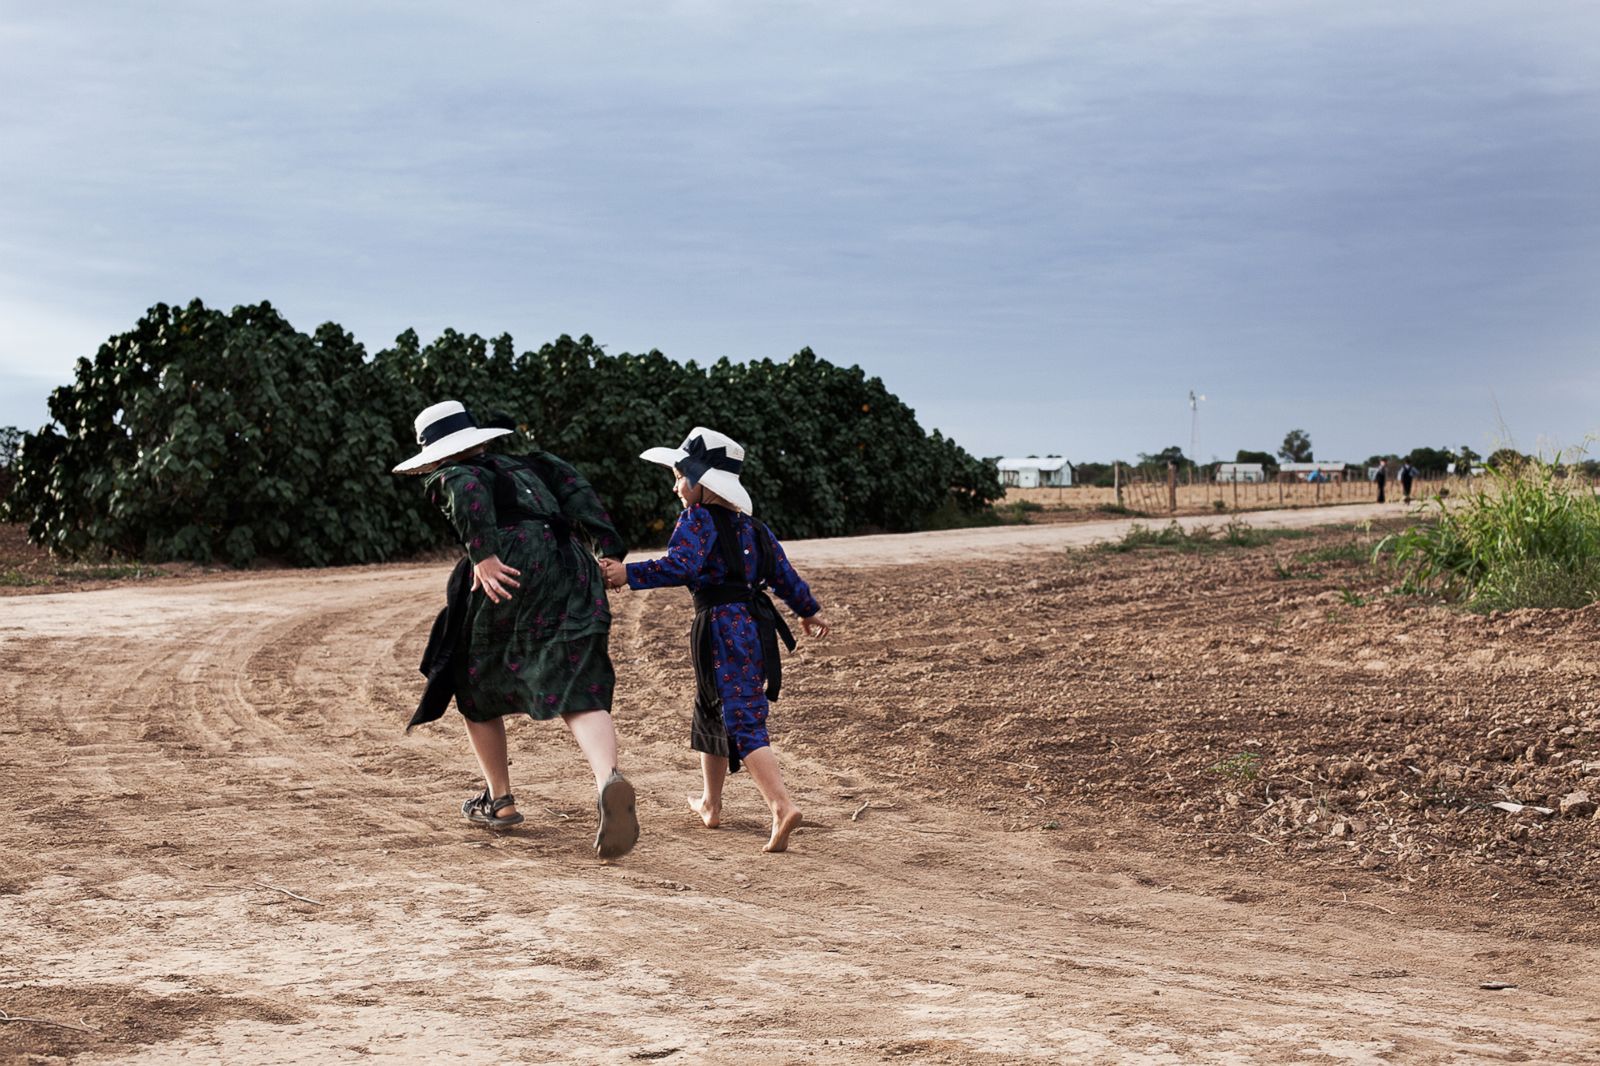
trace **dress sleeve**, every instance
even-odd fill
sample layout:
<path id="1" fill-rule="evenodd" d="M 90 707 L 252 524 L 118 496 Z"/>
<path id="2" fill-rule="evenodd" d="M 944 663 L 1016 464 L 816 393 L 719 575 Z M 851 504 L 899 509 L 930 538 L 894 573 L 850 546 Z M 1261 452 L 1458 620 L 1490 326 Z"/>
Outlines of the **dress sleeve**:
<path id="1" fill-rule="evenodd" d="M 684 585 L 703 570 L 716 541 L 716 529 L 710 514 L 702 507 L 692 507 L 681 512 L 672 532 L 665 554 L 658 559 L 626 564 L 629 588 L 637 590 Z"/>
<path id="2" fill-rule="evenodd" d="M 562 513 L 591 543 L 596 554 L 602 557 L 621 559 L 627 554 L 627 549 L 608 512 L 592 486 L 575 468 L 558 457 L 545 453 L 544 457 L 550 469 L 555 483 L 548 486 L 555 496 Z"/>
<path id="3" fill-rule="evenodd" d="M 426 487 L 430 498 L 441 510 L 452 525 L 474 564 L 500 553 L 492 488 L 478 472 L 462 466 L 446 466 L 428 476 Z"/>
<path id="4" fill-rule="evenodd" d="M 767 547 L 774 555 L 772 588 L 800 618 L 808 618 L 818 613 L 822 608 L 811 592 L 808 585 L 798 574 L 789 561 L 782 546 L 769 529 L 760 531 L 767 537 Z"/>

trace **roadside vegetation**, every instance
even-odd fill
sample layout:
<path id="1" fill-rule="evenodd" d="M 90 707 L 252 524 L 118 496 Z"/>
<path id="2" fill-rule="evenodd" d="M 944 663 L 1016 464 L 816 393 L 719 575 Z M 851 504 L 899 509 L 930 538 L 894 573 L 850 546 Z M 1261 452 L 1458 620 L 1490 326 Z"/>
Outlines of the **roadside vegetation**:
<path id="1" fill-rule="evenodd" d="M 1480 489 L 1448 501 L 1436 500 L 1429 503 L 1428 520 L 1385 538 L 1374 551 L 1374 558 L 1388 557 L 1401 571 L 1401 592 L 1435 595 L 1479 611 L 1525 608 L 1576 608 L 1600 601 L 1600 499 L 1589 482 L 1570 465 L 1533 458 L 1491 471 Z"/>
<path id="2" fill-rule="evenodd" d="M 1235 517 L 1219 527 L 1199 523 L 1187 529 L 1174 520 L 1160 529 L 1135 521 L 1121 539 L 1096 545 L 1094 550 L 1116 553 L 1153 549 L 1165 549 L 1183 552 L 1199 552 L 1258 547 L 1280 540 L 1305 538 L 1313 535 L 1312 531 L 1301 529 L 1258 529 L 1242 518 Z"/>

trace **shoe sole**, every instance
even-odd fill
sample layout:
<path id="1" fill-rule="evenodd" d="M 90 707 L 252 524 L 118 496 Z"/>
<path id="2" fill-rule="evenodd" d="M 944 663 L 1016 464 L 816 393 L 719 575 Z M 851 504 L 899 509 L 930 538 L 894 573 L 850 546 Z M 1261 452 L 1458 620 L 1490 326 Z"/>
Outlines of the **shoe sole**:
<path id="1" fill-rule="evenodd" d="M 636 812 L 636 791 L 627 779 L 616 774 L 605 783 L 598 799 L 599 825 L 595 842 L 595 850 L 598 857 L 606 859 L 617 858 L 631 851 L 638 839 L 639 829 Z"/>
<path id="2" fill-rule="evenodd" d="M 520 824 L 526 819 L 520 815 L 512 819 L 498 819 L 494 821 L 479 820 L 469 817 L 465 820 L 470 824 L 493 830 L 499 830 L 508 829 Z"/>
<path id="3" fill-rule="evenodd" d="M 510 828 L 523 822 L 526 818 L 520 812 L 511 818 L 499 819 L 489 819 L 479 816 L 475 817 L 469 810 L 472 801 L 470 800 L 462 805 L 462 813 L 465 821 L 470 824 L 494 830 Z"/>

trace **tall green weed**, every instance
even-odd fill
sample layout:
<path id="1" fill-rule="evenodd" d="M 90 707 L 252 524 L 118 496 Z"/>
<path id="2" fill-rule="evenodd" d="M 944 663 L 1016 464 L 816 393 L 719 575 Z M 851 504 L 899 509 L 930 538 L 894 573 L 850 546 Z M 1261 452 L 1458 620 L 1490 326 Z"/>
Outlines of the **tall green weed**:
<path id="1" fill-rule="evenodd" d="M 1402 592 L 1438 594 L 1480 611 L 1526 607 L 1577 607 L 1600 600 L 1600 499 L 1586 480 L 1568 475 L 1558 460 L 1532 458 L 1511 468 L 1493 470 L 1480 486 L 1464 496 L 1429 502 L 1429 520 L 1385 538 L 1374 550 L 1374 558 L 1387 554 L 1403 573 Z"/>

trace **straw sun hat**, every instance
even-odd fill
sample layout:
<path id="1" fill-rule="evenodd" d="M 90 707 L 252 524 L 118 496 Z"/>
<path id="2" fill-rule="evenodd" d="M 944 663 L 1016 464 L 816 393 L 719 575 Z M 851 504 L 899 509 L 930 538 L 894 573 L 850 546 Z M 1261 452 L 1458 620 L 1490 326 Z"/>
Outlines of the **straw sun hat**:
<path id="1" fill-rule="evenodd" d="M 459 401 L 445 401 L 426 408 L 415 419 L 417 442 L 423 447 L 419 453 L 394 467 L 393 472 L 399 474 L 420 473 L 426 468 L 445 459 L 458 455 L 492 439 L 515 432 L 506 428 L 480 428 L 476 421 Z"/>
<path id="2" fill-rule="evenodd" d="M 683 475 L 691 486 L 702 485 L 747 515 L 752 511 L 751 499 L 739 480 L 745 452 L 739 444 L 725 435 L 703 427 L 694 427 L 679 448 L 655 447 L 640 453 L 642 459 L 673 468 Z"/>

